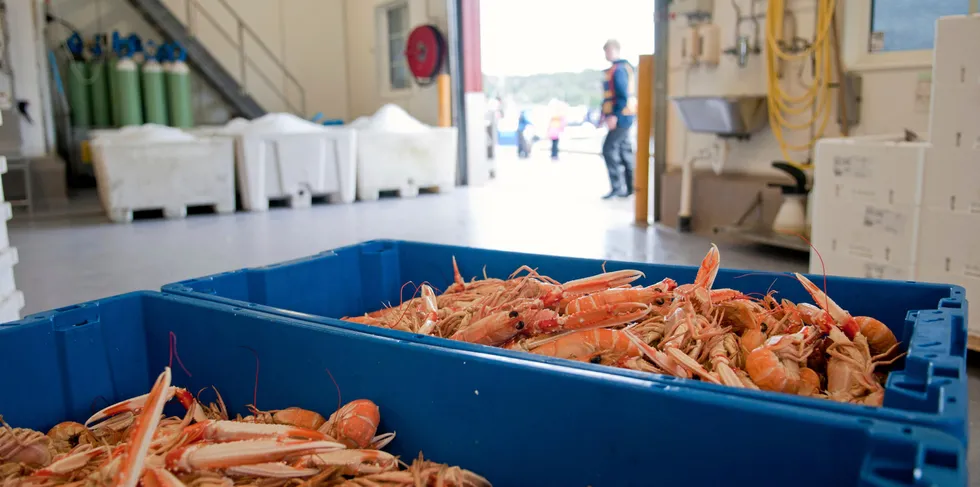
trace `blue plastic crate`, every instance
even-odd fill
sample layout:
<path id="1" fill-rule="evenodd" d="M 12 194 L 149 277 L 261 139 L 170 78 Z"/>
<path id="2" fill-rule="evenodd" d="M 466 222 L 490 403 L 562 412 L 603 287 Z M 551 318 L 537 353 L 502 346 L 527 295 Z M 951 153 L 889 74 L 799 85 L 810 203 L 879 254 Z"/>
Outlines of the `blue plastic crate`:
<path id="1" fill-rule="evenodd" d="M 496 485 L 570 486 L 687 485 L 967 485 L 966 450 L 956 438 L 935 430 L 778 404 L 759 409 L 757 400 L 672 386 L 480 352 L 439 347 L 317 324 L 179 296 L 141 291 L 39 314 L 0 327 L 0 412 L 10 424 L 44 430 L 65 419 L 82 420 L 105 403 L 145 393 L 169 359 L 169 333 L 176 334 L 179 355 L 192 377 L 174 363 L 174 384 L 194 391 L 215 385 L 234 414 L 253 401 L 255 364 L 253 350 L 260 358 L 257 405 L 265 410 L 295 405 L 330 414 L 340 401 L 326 370 L 336 379 L 345 401 L 368 397 L 380 406 L 382 431 L 398 432 L 388 450 L 409 460 L 423 450 L 428 459 L 460 465 L 484 475 Z"/>
<path id="2" fill-rule="evenodd" d="M 225 273 L 164 286 L 164 291 L 258 309 L 395 338 L 594 370 L 662 383 L 662 376 L 551 358 L 339 321 L 335 318 L 358 315 L 381 308 L 382 304 L 410 298 L 414 288 L 401 286 L 408 281 L 427 282 L 442 290 L 452 282 L 451 258 L 455 256 L 464 279 L 479 276 L 506 277 L 524 263 L 562 282 L 601 272 L 603 261 L 507 252 L 400 241 L 371 241 L 276 265 Z M 854 315 L 872 315 L 887 324 L 896 334 L 908 356 L 889 376 L 883 408 L 858 406 L 817 399 L 724 387 L 691 380 L 681 381 L 685 386 L 725 392 L 732 395 L 765 399 L 769 404 L 777 402 L 937 428 L 968 442 L 966 355 L 967 307 L 964 289 L 957 286 L 891 281 L 827 277 L 829 295 Z M 792 275 L 721 269 L 714 284 L 716 288 L 736 288 L 744 292 L 766 293 L 770 288 L 794 302 L 812 302 L 811 298 Z M 638 269 L 647 275 L 637 283 L 650 285 L 668 276 L 682 283 L 693 281 L 697 267 L 618 262 L 606 262 L 606 270 Z M 815 283 L 823 284 L 823 276 L 810 276 Z"/>

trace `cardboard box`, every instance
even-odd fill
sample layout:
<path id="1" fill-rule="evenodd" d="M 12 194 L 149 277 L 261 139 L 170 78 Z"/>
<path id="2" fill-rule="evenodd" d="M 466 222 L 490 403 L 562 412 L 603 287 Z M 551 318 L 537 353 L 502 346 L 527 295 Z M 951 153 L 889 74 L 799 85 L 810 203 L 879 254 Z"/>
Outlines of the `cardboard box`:
<path id="1" fill-rule="evenodd" d="M 827 139 L 818 142 L 815 153 L 814 200 L 817 206 L 830 205 L 839 206 L 869 204 L 880 206 L 914 206 L 920 203 L 920 178 L 930 147 L 928 142 L 904 142 L 904 134 L 883 136 Z"/>
<path id="2" fill-rule="evenodd" d="M 961 77 L 959 67 L 964 66 L 971 70 L 966 74 L 976 73 L 980 66 L 980 58 L 967 47 L 980 45 L 980 15 L 954 15 L 940 18 L 936 25 L 936 35 L 933 56 L 933 82 L 946 85 L 959 81 Z"/>
<path id="3" fill-rule="evenodd" d="M 962 147 L 974 145 L 980 136 L 980 111 L 975 109 L 980 106 L 980 56 L 967 46 L 980 46 L 980 15 L 942 17 L 938 22 L 933 62 L 932 91 L 932 106 L 930 118 L 930 132 L 934 145 L 946 147 Z"/>
<path id="4" fill-rule="evenodd" d="M 949 147 L 935 146 L 930 150 L 923 173 L 922 188 L 922 207 L 938 211 L 949 211 L 980 214 L 980 175 L 980 150 L 972 147 Z"/>
<path id="5" fill-rule="evenodd" d="M 964 148 L 957 151 L 959 154 L 951 171 L 952 184 L 954 197 L 952 208 L 957 212 L 980 214 L 980 151 L 972 148 Z"/>
<path id="6" fill-rule="evenodd" d="M 920 213 L 920 229 L 916 261 L 918 272 L 923 275 L 930 276 L 942 275 L 974 279 L 980 279 L 980 215 L 959 212 L 939 211 L 926 209 Z"/>
<path id="7" fill-rule="evenodd" d="M 915 265 L 894 265 L 878 263 L 850 255 L 833 252 L 822 252 L 821 255 L 827 275 L 831 275 L 860 278 L 896 280 L 915 280 Z M 811 253 L 809 273 L 820 275 L 824 272 L 820 260 L 812 250 Z"/>
<path id="8" fill-rule="evenodd" d="M 811 231 L 813 244 L 820 253 L 834 253 L 866 260 L 875 263 L 903 267 L 915 264 L 919 206 L 837 205 L 823 205 L 815 208 Z"/>
<path id="9" fill-rule="evenodd" d="M 930 142 L 937 147 L 964 148 L 974 148 L 980 145 L 980 95 L 980 89 L 973 89 L 977 92 L 968 97 L 962 89 L 939 90 L 943 94 L 936 94 L 939 98 L 934 100 L 931 106 L 930 125 Z"/>

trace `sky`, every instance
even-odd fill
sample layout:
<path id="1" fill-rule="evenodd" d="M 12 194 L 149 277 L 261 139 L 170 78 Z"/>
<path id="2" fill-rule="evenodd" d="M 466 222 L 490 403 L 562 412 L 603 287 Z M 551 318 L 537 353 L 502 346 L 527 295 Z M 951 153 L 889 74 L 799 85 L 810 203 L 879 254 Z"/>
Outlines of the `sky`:
<path id="1" fill-rule="evenodd" d="M 654 39 L 653 22 L 653 0 L 605 0 L 576 3 L 565 0 L 481 0 L 481 60 L 484 73 L 490 75 L 522 75 L 557 72 L 577 72 L 589 68 L 602 69 L 608 66 L 601 48 L 607 39 L 616 38 L 622 46 L 623 57 L 635 63 L 640 54 L 653 52 Z"/>

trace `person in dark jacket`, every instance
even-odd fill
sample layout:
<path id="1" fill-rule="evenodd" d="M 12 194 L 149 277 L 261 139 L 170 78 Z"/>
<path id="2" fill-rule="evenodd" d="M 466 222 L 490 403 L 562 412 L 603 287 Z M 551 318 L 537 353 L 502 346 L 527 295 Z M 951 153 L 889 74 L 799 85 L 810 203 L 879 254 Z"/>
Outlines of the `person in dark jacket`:
<path id="1" fill-rule="evenodd" d="M 528 129 L 532 125 L 529 114 L 527 110 L 522 110 L 520 113 L 517 128 L 516 137 L 517 135 L 518 154 L 519 158 L 526 158 L 530 156 L 531 143 L 530 136 Z"/>
<path id="2" fill-rule="evenodd" d="M 637 105 L 635 93 L 635 68 L 626 61 L 620 58 L 620 43 L 612 38 L 604 44 L 605 58 L 613 64 L 605 71 L 604 88 L 604 100 L 602 108 L 602 120 L 609 129 L 603 144 L 602 152 L 607 167 L 611 190 L 602 198 L 627 197 L 633 193 L 633 178 L 634 156 L 632 145 L 629 135 L 635 117 Z"/>

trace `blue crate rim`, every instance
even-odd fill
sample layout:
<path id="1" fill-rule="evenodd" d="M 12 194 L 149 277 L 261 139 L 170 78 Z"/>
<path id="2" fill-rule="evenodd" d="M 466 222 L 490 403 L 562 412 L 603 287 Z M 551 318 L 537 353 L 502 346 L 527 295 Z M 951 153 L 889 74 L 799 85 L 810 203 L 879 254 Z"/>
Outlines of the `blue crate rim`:
<path id="1" fill-rule="evenodd" d="M 843 413 L 853 413 L 863 411 L 870 411 L 894 415 L 896 420 L 916 421 L 932 414 L 830 401 L 823 399 L 728 387 L 695 380 L 663 375 L 659 375 L 589 363 L 556 358 L 493 347 L 456 341 L 445 338 L 422 335 L 397 330 L 385 329 L 343 320 L 283 309 L 216 296 L 208 296 L 208 301 L 262 314 L 307 321 L 314 325 L 337 327 L 363 333 L 381 336 L 400 341 L 409 341 L 426 345 L 483 354 L 489 353 L 507 357 L 517 360 L 526 360 L 558 366 L 586 370 L 605 375 L 628 377 L 655 383 L 665 382 L 669 385 L 698 386 L 718 392 L 730 393 L 737 392 L 758 399 L 781 402 L 799 403 L 798 406 L 820 406 L 824 408 L 838 409 Z M 940 311 L 938 310 L 912 310 L 908 313 L 917 313 L 921 311 Z M 164 289 L 165 294 L 173 291 L 170 289 Z"/>
<path id="2" fill-rule="evenodd" d="M 374 239 L 318 252 L 314 254 L 269 264 L 249 267 L 207 275 L 202 277 L 186 279 L 162 286 L 163 290 L 172 289 L 182 285 L 184 291 L 193 292 L 186 284 L 197 282 L 205 282 L 210 279 L 251 270 L 268 270 L 301 263 L 335 255 L 344 250 L 357 248 L 368 245 L 399 244 L 420 245 L 451 248 L 455 245 L 409 240 L 383 239 Z M 495 249 L 473 246 L 458 246 L 468 249 L 491 252 L 502 252 L 531 257 L 555 257 L 584 263 L 598 261 L 609 267 L 618 268 L 629 268 L 632 264 L 655 265 L 665 268 L 691 271 L 699 266 L 664 263 L 639 262 L 609 259 L 599 259 L 583 257 L 543 254 Z M 800 273 L 818 285 L 826 277 L 833 277 L 836 281 L 849 283 L 872 282 L 902 283 L 920 286 L 950 288 L 952 298 L 954 291 L 959 290 L 959 294 L 965 297 L 965 287 L 947 283 L 931 283 L 908 280 L 892 280 L 869 278 L 864 278 L 806 273 Z M 794 277 L 794 272 L 764 271 L 734 267 L 721 267 L 720 270 L 771 275 L 775 277 Z"/>
<path id="3" fill-rule="evenodd" d="M 443 354 L 458 356 L 461 361 L 470 358 L 486 360 L 503 367 L 533 368 L 545 373 L 573 375 L 583 381 L 615 382 L 617 386 L 643 390 L 657 390 L 666 393 L 682 393 L 693 400 L 713 402 L 721 397 L 751 406 L 759 405 L 758 400 L 750 397 L 733 396 L 717 390 L 683 388 L 676 382 L 689 380 L 664 375 L 667 385 L 652 381 L 639 372 L 624 374 L 609 373 L 609 367 L 585 363 L 580 367 L 569 367 L 567 362 L 578 363 L 561 359 L 528 360 L 525 353 L 469 344 L 466 348 L 452 347 L 405 338 L 417 335 L 393 330 L 383 330 L 390 333 L 379 334 L 371 332 L 375 327 L 333 320 L 345 324 L 358 325 L 354 327 L 332 326 L 254 309 L 245 309 L 237 305 L 154 291 L 134 291 L 32 314 L 0 327 L 0 335 L 6 330 L 10 332 L 21 326 L 39 326 L 49 323 L 57 316 L 88 308 L 98 308 L 105 302 L 137 298 L 159 299 L 232 314 L 253 317 L 279 324 L 348 337 L 354 336 L 371 340 L 397 343 Z M 771 402 L 766 406 L 780 413 L 798 413 L 805 409 L 812 419 L 837 422 L 844 421 L 865 429 L 885 427 L 908 435 L 924 433 L 957 441 L 954 436 L 944 431 L 920 424 L 909 425 L 900 418 L 870 418 L 858 415 L 841 415 L 826 409 L 810 409 L 786 402 Z M 420 335 L 425 339 L 454 342 L 446 339 Z M 508 353 L 493 353 L 494 349 Z"/>
<path id="4" fill-rule="evenodd" d="M 59 308 L 31 315 L 7 327 L 0 327 L 0 336 L 37 335 L 46 328 L 59 329 L 82 317 L 96 321 L 106 320 L 102 325 L 150 329 L 148 320 L 153 321 L 153 328 L 157 333 L 165 332 L 170 326 L 167 315 L 182 316 L 184 324 L 203 329 L 208 320 L 227 322 L 231 325 L 239 318 L 260 319 L 262 327 L 275 331 L 276 325 L 306 330 L 324 337 L 331 337 L 403 346 L 423 353 L 428 350 L 447 358 L 466 361 L 469 357 L 500 369 L 510 367 L 510 373 L 533 372 L 546 382 L 548 377 L 571 376 L 583 386 L 615 383 L 618 389 L 654 397 L 680 396 L 713 404 L 732 403 L 729 413 L 758 405 L 758 401 L 740 397 L 728 397 L 707 391 L 655 385 L 648 381 L 612 376 L 601 371 L 575 370 L 564 366 L 556 367 L 486 352 L 487 348 L 475 353 L 439 346 L 431 346 L 414 341 L 390 339 L 374 333 L 365 333 L 336 326 L 327 327 L 316 323 L 195 298 L 151 291 L 137 291 Z M 968 450 L 957 439 L 945 432 L 889 420 L 844 416 L 821 410 L 812 411 L 786 404 L 772 404 L 767 410 L 774 422 L 789 416 L 805 421 L 808 426 L 819 428 L 823 425 L 859 432 L 871 440 L 873 447 L 862 450 L 860 461 L 854 463 L 856 479 L 866 480 L 875 479 L 886 481 L 895 476 L 922 475 L 926 478 L 946 480 L 940 485 L 965 485 L 968 477 Z M 156 371 L 139 369 L 139 374 L 148 373 L 150 384 Z M 152 368 L 166 361 L 159 359 L 145 365 Z M 235 326 L 228 326 L 227 334 L 233 335 Z M 59 369 L 60 378 L 66 378 L 65 369 Z M 118 303 L 126 313 L 115 312 Z M 138 301 L 132 306 L 123 300 Z M 104 330 L 91 330 L 100 334 Z"/>
<path id="5" fill-rule="evenodd" d="M 312 255 L 266 266 L 246 268 L 182 281 L 163 286 L 163 292 L 177 294 L 302 320 L 307 320 L 325 326 L 342 327 L 364 333 L 386 336 L 390 338 L 473 352 L 487 352 L 522 360 L 592 371 L 603 374 L 630 377 L 655 383 L 706 390 L 773 403 L 778 402 L 802 407 L 819 408 L 846 414 L 871 414 L 877 419 L 909 422 L 926 427 L 959 422 L 960 418 L 933 413 L 835 402 L 822 399 L 721 386 L 691 379 L 685 379 L 549 357 L 400 331 L 380 328 L 332 318 L 243 301 L 195 291 L 188 284 L 208 281 L 219 276 L 297 264 L 337 254 L 342 251 L 372 245 L 392 245 L 401 243 L 446 248 L 460 247 L 446 244 L 388 239 L 375 239 L 320 252 Z M 906 320 L 917 320 L 922 313 L 944 313 L 965 318 L 963 306 L 944 306 L 944 303 L 965 302 L 965 289 L 958 285 L 856 278 L 833 276 L 836 281 L 857 283 L 886 282 L 890 285 L 903 283 L 948 290 L 948 294 L 937 303 L 937 309 L 907 310 Z M 655 265 L 668 269 L 692 271 L 698 266 L 646 263 L 559 256 L 521 252 L 504 251 L 467 246 L 462 248 L 492 252 L 502 252 L 530 257 L 556 257 L 583 262 L 600 261 L 614 269 L 638 265 Z M 762 272 L 767 274 L 792 277 L 792 273 Z M 803 274 L 809 278 L 823 280 L 823 275 Z M 729 271 L 757 272 L 743 269 L 723 268 Z M 970 441 L 967 434 L 964 443 Z M 962 418 L 965 424 L 969 418 Z"/>

